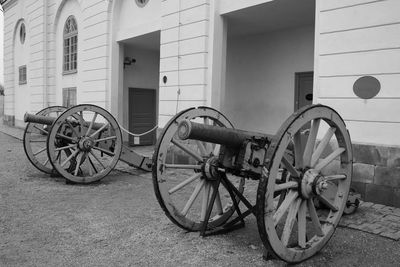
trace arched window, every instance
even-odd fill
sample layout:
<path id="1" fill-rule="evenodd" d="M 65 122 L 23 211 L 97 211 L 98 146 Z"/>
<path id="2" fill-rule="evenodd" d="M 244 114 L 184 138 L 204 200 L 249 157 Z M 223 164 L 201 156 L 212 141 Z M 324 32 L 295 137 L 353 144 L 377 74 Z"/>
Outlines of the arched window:
<path id="1" fill-rule="evenodd" d="M 78 33 L 78 29 L 75 17 L 73 16 L 69 16 L 65 23 L 64 27 L 63 36 L 63 73 L 72 73 L 77 71 L 77 51 Z"/>

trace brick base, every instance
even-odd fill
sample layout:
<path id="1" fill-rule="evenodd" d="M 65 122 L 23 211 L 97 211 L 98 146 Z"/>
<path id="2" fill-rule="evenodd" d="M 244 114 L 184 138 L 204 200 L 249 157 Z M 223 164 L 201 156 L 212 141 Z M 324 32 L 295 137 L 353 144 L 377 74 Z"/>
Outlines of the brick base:
<path id="1" fill-rule="evenodd" d="M 376 203 L 398 207 L 400 207 L 400 147 L 392 147 L 371 145 L 353 144 L 353 158 L 354 162 L 353 169 L 353 179 L 352 186 L 357 192 L 361 193 L 363 200 Z"/>

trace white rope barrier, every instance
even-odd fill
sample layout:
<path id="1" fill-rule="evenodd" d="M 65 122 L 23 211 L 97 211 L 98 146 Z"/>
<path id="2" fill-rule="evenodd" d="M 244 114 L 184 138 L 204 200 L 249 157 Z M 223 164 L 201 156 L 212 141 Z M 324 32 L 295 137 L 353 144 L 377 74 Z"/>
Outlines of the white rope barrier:
<path id="1" fill-rule="evenodd" d="M 150 130 L 140 134 L 137 134 L 130 132 L 123 127 L 118 123 L 121 130 L 125 132 L 130 135 L 134 136 L 135 137 L 139 137 L 143 136 L 152 132 L 158 128 L 158 125 L 155 126 Z"/>

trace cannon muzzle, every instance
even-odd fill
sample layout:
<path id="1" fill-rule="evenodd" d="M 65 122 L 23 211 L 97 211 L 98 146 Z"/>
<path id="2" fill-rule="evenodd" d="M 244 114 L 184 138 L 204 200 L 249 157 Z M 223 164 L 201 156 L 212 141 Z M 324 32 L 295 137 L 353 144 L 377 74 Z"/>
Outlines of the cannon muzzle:
<path id="1" fill-rule="evenodd" d="M 184 120 L 179 123 L 178 128 L 178 137 L 182 140 L 192 139 L 207 142 L 224 145 L 228 147 L 234 148 L 238 148 L 242 146 L 246 140 L 257 139 L 262 139 L 269 140 L 271 136 L 264 134 L 234 129 L 196 123 L 188 120 Z"/>

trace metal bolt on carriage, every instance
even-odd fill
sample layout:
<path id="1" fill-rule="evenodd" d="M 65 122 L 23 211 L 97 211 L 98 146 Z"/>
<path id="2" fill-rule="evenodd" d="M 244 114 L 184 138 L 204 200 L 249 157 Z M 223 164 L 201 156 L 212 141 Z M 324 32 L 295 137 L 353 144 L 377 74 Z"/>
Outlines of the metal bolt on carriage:
<path id="1" fill-rule="evenodd" d="M 173 223 L 188 231 L 199 231 L 202 236 L 224 232 L 244 226 L 244 218 L 251 214 L 255 216 L 260 237 L 269 255 L 291 263 L 300 262 L 312 256 L 323 248 L 332 236 L 344 211 L 349 206 L 348 199 L 352 174 L 352 149 L 350 137 L 344 122 L 337 112 L 327 106 L 313 105 L 305 107 L 292 114 L 282 125 L 274 136 L 234 129 L 230 121 L 217 110 L 206 107 L 191 108 L 177 114 L 166 124 L 158 138 L 152 160 L 122 146 L 122 137 L 119 125 L 107 111 L 92 105 L 80 105 L 67 110 L 61 107 L 51 107 L 35 115 L 26 115 L 27 125 L 24 138 L 24 145 L 27 156 L 38 169 L 48 173 L 55 170 L 65 178 L 75 182 L 88 183 L 101 179 L 108 174 L 120 159 L 133 166 L 152 171 L 155 194 L 164 212 Z M 46 145 L 41 148 L 33 148 L 38 144 L 44 140 Z"/>

